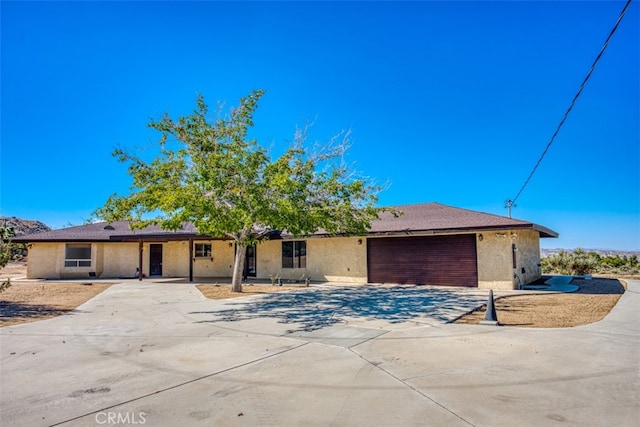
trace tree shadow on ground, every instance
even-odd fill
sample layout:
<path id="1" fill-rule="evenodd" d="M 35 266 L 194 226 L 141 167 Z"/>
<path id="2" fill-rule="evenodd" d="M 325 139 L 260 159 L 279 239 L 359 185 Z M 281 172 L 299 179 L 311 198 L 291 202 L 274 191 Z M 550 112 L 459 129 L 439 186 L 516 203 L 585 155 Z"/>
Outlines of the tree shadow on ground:
<path id="1" fill-rule="evenodd" d="M 48 305 L 33 304 L 5 301 L 0 301 L 0 326 L 5 322 L 13 320 L 17 318 L 24 319 L 38 319 L 51 317 L 69 313 L 72 309 L 64 309 L 56 306 Z"/>
<path id="2" fill-rule="evenodd" d="M 298 329 L 289 332 L 314 330 L 342 322 L 345 317 L 357 317 L 369 320 L 382 320 L 394 323 L 404 322 L 426 316 L 439 322 L 448 322 L 486 302 L 486 297 L 477 292 L 472 293 L 461 290 L 452 290 L 422 286 L 402 286 L 390 287 L 365 286 L 361 287 L 338 287 L 327 289 L 311 288 L 293 292 L 269 294 L 250 302 L 229 302 L 226 309 L 203 312 L 194 312 L 190 314 L 210 314 L 212 319 L 199 321 L 198 323 L 240 321 L 264 317 L 277 319 L 279 323 L 298 325 Z"/>

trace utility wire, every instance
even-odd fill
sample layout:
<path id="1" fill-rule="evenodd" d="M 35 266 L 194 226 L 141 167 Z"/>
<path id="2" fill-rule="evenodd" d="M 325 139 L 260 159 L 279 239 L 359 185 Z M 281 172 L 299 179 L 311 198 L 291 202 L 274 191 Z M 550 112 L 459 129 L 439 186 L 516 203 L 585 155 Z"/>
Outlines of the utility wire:
<path id="1" fill-rule="evenodd" d="M 563 117 L 534 167 L 526 180 L 514 198 L 506 200 L 506 205 L 509 209 L 509 215 L 511 206 L 515 206 L 515 203 L 533 176 L 551 146 L 574 106 L 578 98 L 581 94 L 585 86 L 592 74 L 596 66 L 603 54 L 629 7 L 632 1 L 633 0 L 628 0 L 620 14 L 620 15 L 598 54 L 591 67 L 570 104 Z"/>

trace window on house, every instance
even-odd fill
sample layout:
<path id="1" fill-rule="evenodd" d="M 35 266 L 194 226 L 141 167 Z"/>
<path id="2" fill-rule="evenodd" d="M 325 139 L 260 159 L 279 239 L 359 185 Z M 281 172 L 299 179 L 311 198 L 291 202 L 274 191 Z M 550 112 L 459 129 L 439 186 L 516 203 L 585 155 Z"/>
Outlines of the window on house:
<path id="1" fill-rule="evenodd" d="M 91 267 L 91 244 L 67 244 L 65 250 L 65 267 Z"/>
<path id="2" fill-rule="evenodd" d="M 198 258 L 210 258 L 212 255 L 212 245 L 207 243 L 196 243 L 195 246 L 195 257 Z"/>
<path id="3" fill-rule="evenodd" d="M 285 242 L 282 242 L 282 268 L 306 268 L 306 241 L 289 241 Z"/>

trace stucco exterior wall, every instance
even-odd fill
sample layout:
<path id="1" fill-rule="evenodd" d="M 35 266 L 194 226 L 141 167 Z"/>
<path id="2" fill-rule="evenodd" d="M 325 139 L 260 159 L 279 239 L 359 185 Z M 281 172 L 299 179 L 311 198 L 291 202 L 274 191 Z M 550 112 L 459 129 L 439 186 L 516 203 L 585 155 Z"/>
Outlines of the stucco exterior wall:
<path id="1" fill-rule="evenodd" d="M 154 242 L 147 242 L 143 243 L 143 274 L 149 277 L 150 265 L 150 246 L 153 244 L 162 244 L 162 277 L 189 277 L 189 241 L 184 241 Z M 234 246 L 229 247 L 229 241 L 222 241 L 218 240 L 206 241 L 198 240 L 194 242 L 194 249 L 196 243 L 207 243 L 212 245 L 212 258 L 196 258 L 194 250 L 193 269 L 193 273 L 194 277 L 230 277 L 232 273 L 233 260 L 234 254 Z M 138 265 L 138 243 L 134 243 L 135 247 L 135 256 L 133 272 Z"/>
<path id="2" fill-rule="evenodd" d="M 307 254 L 307 266 L 310 278 L 318 277 L 322 280 L 339 282 L 360 283 L 367 283 L 367 264 L 366 239 L 362 237 L 342 237 L 340 238 L 332 238 L 310 239 L 307 244 L 308 251 L 312 250 L 312 258 Z"/>
<path id="3" fill-rule="evenodd" d="M 189 273 L 189 241 L 170 241 L 162 244 L 163 248 L 162 255 L 162 277 L 188 277 Z M 146 252 L 146 257 L 149 258 L 150 251 Z M 146 262 L 150 262 L 148 258 Z"/>
<path id="4" fill-rule="evenodd" d="M 288 280 L 305 280 L 357 283 L 367 283 L 366 237 L 300 238 L 306 242 L 306 268 L 282 268 L 282 240 L 265 241 L 256 246 L 256 278 L 268 280 L 276 276 Z M 478 277 L 478 287 L 482 289 L 508 290 L 517 289 L 519 285 L 531 282 L 540 277 L 540 256 L 539 233 L 533 230 L 502 230 L 476 233 Z M 89 272 L 95 272 L 97 277 L 106 278 L 134 277 L 139 261 L 138 243 L 105 243 L 92 243 L 91 257 L 91 267 L 65 267 L 65 243 L 33 243 L 29 250 L 29 260 L 27 268 L 27 277 L 52 279 L 69 278 L 89 278 Z M 144 242 L 143 247 L 143 274 L 149 276 L 150 244 L 161 244 L 163 248 L 162 277 L 189 277 L 189 241 L 165 242 Z M 212 244 L 212 258 L 193 258 L 193 277 L 231 277 L 234 258 L 234 245 L 229 246 L 229 241 L 210 240 L 193 242 Z M 513 267 L 512 244 L 516 245 L 516 268 Z"/>
<path id="5" fill-rule="evenodd" d="M 285 280 L 303 280 L 307 278 L 316 281 L 326 281 L 356 283 L 366 283 L 367 270 L 366 265 L 366 245 L 365 238 L 359 237 L 336 237 L 332 238 L 318 238 L 298 239 L 306 241 L 306 268 L 282 268 L 282 240 L 265 241 L 257 245 L 257 277 L 267 279 L 278 276 Z"/>
<path id="6" fill-rule="evenodd" d="M 135 277 L 139 261 L 138 243 L 106 243 L 97 245 L 101 248 L 102 257 L 99 261 L 101 264 L 101 273 L 98 277 L 107 278 L 131 278 Z"/>
<path id="7" fill-rule="evenodd" d="M 195 277 L 229 277 L 232 275 L 234 258 L 234 245 L 229 246 L 229 241 L 212 240 L 214 241 L 198 241 L 194 243 L 212 244 L 212 258 L 206 258 L 194 258 L 193 267 L 193 273 Z"/>
<path id="8" fill-rule="evenodd" d="M 92 263 L 91 267 L 94 267 L 91 271 L 95 272 L 96 276 L 99 277 L 102 275 L 104 268 L 104 244 L 95 243 L 97 244 L 92 244 Z"/>
<path id="9" fill-rule="evenodd" d="M 482 289 L 507 290 L 513 289 L 513 273 L 511 251 L 511 240 L 506 231 L 493 232 L 489 231 L 476 234 L 477 244 L 478 288 Z"/>
<path id="10" fill-rule="evenodd" d="M 60 274 L 59 270 L 64 262 L 64 245 L 57 243 L 33 243 L 28 250 L 27 278 L 32 279 L 60 279 Z M 60 249 L 63 254 L 58 254 Z"/>
<path id="11" fill-rule="evenodd" d="M 278 277 L 288 280 L 299 279 L 300 274 L 306 274 L 306 269 L 282 269 L 282 264 L 281 260 L 282 252 L 281 248 L 282 240 L 273 240 L 271 241 L 263 241 L 256 245 L 256 277 L 268 279 Z M 283 270 L 289 270 L 287 275 L 283 274 Z"/>
<path id="12" fill-rule="evenodd" d="M 517 289 L 520 284 L 525 284 L 533 281 L 540 277 L 540 270 L 538 266 L 540 262 L 539 233 L 532 230 L 502 230 L 497 232 L 491 231 L 477 233 L 478 285 L 479 289 L 510 290 Z M 516 267 L 513 266 L 513 244 L 516 244 Z M 521 272 L 524 267 L 525 273 Z"/>
<path id="13" fill-rule="evenodd" d="M 32 279 L 76 279 L 89 278 L 91 273 L 95 273 L 95 277 L 121 277 L 125 274 L 120 259 L 127 256 L 126 244 L 91 243 L 91 267 L 64 267 L 66 243 L 33 243 L 29 249 L 29 261 L 27 265 L 27 278 Z M 135 266 L 133 271 L 129 271 L 132 276 L 135 272 Z"/>
<path id="14" fill-rule="evenodd" d="M 517 281 L 516 286 L 530 283 L 541 277 L 540 258 L 540 238 L 538 232 L 531 230 L 518 230 L 512 238 L 517 247 L 516 258 L 517 266 L 515 272 L 517 276 Z"/>

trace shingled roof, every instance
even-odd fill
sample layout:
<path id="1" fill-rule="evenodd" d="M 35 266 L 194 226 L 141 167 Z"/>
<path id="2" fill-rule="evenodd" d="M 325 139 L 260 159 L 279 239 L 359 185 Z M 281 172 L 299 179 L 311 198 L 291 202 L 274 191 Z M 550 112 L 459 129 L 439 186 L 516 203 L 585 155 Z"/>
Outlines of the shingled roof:
<path id="1" fill-rule="evenodd" d="M 198 236 L 197 231 L 192 223 L 185 223 L 181 230 L 173 231 L 162 230 L 159 226 L 149 226 L 145 228 L 137 230 L 132 230 L 127 221 L 118 221 L 110 223 L 102 222 L 31 234 L 24 235 L 12 240 L 17 243 L 42 242 L 70 242 L 122 241 L 133 240 L 137 240 L 141 238 L 152 239 L 179 240 Z"/>
<path id="2" fill-rule="evenodd" d="M 395 207 L 403 214 L 397 218 L 390 212 L 381 213 L 379 220 L 372 223 L 370 234 L 394 234 L 404 232 L 410 234 L 416 233 L 474 231 L 501 229 L 530 229 L 540 232 L 541 237 L 558 237 L 558 233 L 539 225 L 529 222 L 481 212 L 458 208 L 436 203 L 422 203 Z"/>
<path id="3" fill-rule="evenodd" d="M 373 222 L 369 235 L 389 235 L 428 234 L 508 229 L 530 229 L 539 232 L 541 237 L 557 237 L 558 233 L 534 223 L 481 212 L 447 206 L 437 203 L 424 203 L 394 207 L 403 214 L 397 217 L 389 212 L 382 213 L 379 220 Z M 13 239 L 17 243 L 42 242 L 65 242 L 130 241 L 142 238 L 146 240 L 181 240 L 189 238 L 207 238 L 198 234 L 192 223 L 185 223 L 180 231 L 167 231 L 153 225 L 139 230 L 131 230 L 127 221 L 119 221 L 110 223 L 97 223 L 26 235 Z"/>

